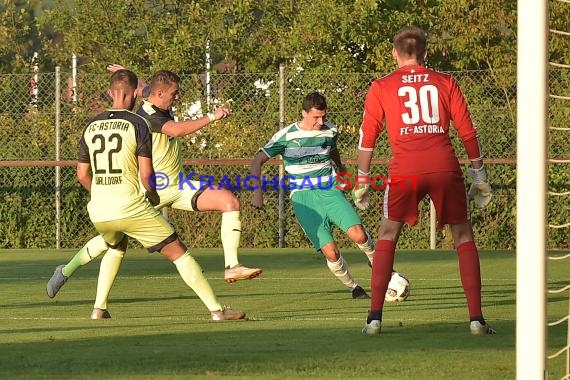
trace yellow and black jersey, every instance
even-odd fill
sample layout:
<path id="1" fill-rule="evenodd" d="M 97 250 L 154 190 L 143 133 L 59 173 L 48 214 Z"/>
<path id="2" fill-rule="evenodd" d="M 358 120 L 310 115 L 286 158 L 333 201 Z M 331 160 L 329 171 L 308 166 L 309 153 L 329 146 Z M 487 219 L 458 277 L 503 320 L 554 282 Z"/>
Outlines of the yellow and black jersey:
<path id="1" fill-rule="evenodd" d="M 167 122 L 175 120 L 170 110 L 164 110 L 147 101 L 145 101 L 137 111 L 137 114 L 146 119 L 150 124 L 152 132 L 153 165 L 156 172 L 168 176 L 170 186 L 177 186 L 179 182 L 179 173 L 183 173 L 181 142 L 179 138 L 168 136 L 162 132 L 162 128 Z"/>
<path id="2" fill-rule="evenodd" d="M 138 163 L 138 156 L 152 158 L 152 144 L 150 127 L 147 121 L 138 115 L 127 110 L 106 110 L 95 117 L 85 129 L 79 143 L 79 162 L 90 163 L 93 177 L 91 188 L 91 199 L 88 205 L 88 211 L 93 222 L 101 222 L 125 218 L 133 215 L 145 206 L 144 188 L 140 186 Z"/>

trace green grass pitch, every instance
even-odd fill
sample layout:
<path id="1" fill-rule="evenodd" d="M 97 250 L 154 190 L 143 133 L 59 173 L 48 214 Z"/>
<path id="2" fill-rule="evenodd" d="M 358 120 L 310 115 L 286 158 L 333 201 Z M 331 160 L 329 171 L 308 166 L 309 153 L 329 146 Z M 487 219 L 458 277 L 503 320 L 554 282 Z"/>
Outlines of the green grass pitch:
<path id="1" fill-rule="evenodd" d="M 516 378 L 515 357 L 515 256 L 513 252 L 482 252 L 483 304 L 487 319 L 498 331 L 498 335 L 478 337 L 469 334 L 466 306 L 459 278 L 455 253 L 447 251 L 401 251 L 396 258 L 396 269 L 408 275 L 412 288 L 411 297 L 406 302 L 386 304 L 382 335 L 365 337 L 361 332 L 369 305 L 368 300 L 352 300 L 349 292 L 329 272 L 323 257 L 309 250 L 294 249 L 240 250 L 243 264 L 264 268 L 261 278 L 229 284 L 223 283 L 223 256 L 220 250 L 192 250 L 222 303 L 246 310 L 248 321 L 210 322 L 208 310 L 181 279 L 172 264 L 158 255 L 135 249 L 127 253 L 110 298 L 109 308 L 113 319 L 94 321 L 89 319 L 94 299 L 99 260 L 79 269 L 53 300 L 46 297 L 45 286 L 55 266 L 70 259 L 75 250 L 0 250 L 0 379 L 39 379 L 50 378 L 83 379 L 99 378 L 112 379 L 300 379 L 512 379 Z M 363 253 L 345 249 L 344 254 L 355 277 L 369 290 L 370 272 Z M 549 288 L 560 288 L 569 281 L 570 262 L 548 261 Z M 548 321 L 561 318 L 568 313 L 568 292 L 548 296 Z M 567 325 L 548 328 L 548 355 L 566 346 Z M 566 360 L 564 356 L 547 362 L 549 378 L 562 378 Z"/>

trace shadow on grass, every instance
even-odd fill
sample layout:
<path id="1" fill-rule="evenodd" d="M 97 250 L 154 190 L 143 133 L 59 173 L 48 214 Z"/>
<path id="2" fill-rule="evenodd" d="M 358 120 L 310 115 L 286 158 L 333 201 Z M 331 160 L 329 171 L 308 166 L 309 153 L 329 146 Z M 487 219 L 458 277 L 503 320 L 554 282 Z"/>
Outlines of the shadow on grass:
<path id="1" fill-rule="evenodd" d="M 373 372 L 376 378 L 460 378 L 468 371 L 470 378 L 492 378 L 509 368 L 491 368 L 486 360 L 493 356 L 508 363 L 514 359 L 514 329 L 512 324 L 500 323 L 497 327 L 503 335 L 484 337 L 471 337 L 466 324 L 443 323 L 416 325 L 408 327 L 386 326 L 380 336 L 362 336 L 359 326 L 336 326 L 331 322 L 251 321 L 222 323 L 208 322 L 167 322 L 162 326 L 148 326 L 151 331 L 133 330 L 133 326 L 126 325 L 117 326 L 114 320 L 91 321 L 81 337 L 72 337 L 69 332 L 57 327 L 38 331 L 38 338 L 35 342 L 3 344 L 2 369 L 3 378 L 31 377 L 40 378 L 160 378 L 202 376 L 212 377 L 241 376 L 248 378 L 293 378 L 297 377 L 342 378 L 364 378 Z M 104 336 L 93 336 L 97 331 Z"/>

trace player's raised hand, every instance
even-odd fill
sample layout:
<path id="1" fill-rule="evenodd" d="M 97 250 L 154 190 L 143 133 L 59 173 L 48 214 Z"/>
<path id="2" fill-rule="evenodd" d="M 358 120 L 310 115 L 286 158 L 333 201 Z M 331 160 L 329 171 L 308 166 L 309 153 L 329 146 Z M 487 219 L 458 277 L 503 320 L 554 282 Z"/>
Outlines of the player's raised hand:
<path id="1" fill-rule="evenodd" d="M 487 174 L 485 169 L 483 165 L 482 167 L 477 169 L 471 168 L 469 169 L 469 173 L 473 180 L 468 192 L 469 199 L 473 199 L 477 208 L 483 208 L 487 206 L 491 200 L 492 196 L 492 191 L 491 187 L 488 182 Z"/>
<path id="2" fill-rule="evenodd" d="M 125 69 L 125 67 L 119 64 L 108 64 L 106 68 L 109 72 L 113 73 L 119 70 L 124 69 Z"/>
<path id="3" fill-rule="evenodd" d="M 229 116 L 231 113 L 230 109 L 224 107 L 220 107 L 216 109 L 215 109 L 213 113 L 216 121 L 217 120 L 223 119 Z"/>

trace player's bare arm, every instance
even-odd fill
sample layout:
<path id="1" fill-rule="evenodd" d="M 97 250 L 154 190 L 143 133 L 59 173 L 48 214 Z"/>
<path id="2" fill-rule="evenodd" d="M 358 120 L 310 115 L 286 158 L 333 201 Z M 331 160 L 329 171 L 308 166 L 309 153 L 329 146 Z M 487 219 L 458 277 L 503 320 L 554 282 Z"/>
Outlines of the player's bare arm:
<path id="1" fill-rule="evenodd" d="M 195 120 L 177 121 L 169 121 L 163 125 L 162 132 L 172 137 L 182 137 L 196 132 L 211 123 L 228 117 L 231 113 L 230 109 L 223 107 L 219 107 L 213 112 Z"/>
<path id="2" fill-rule="evenodd" d="M 141 156 L 137 157 L 139 168 L 139 173 L 142 184 L 146 191 L 150 191 L 154 190 L 152 183 L 152 179 L 154 175 L 154 169 L 152 163 L 152 158 Z"/>
<path id="3" fill-rule="evenodd" d="M 343 164 L 338 150 L 335 146 L 334 148 L 332 148 L 330 152 L 330 156 L 331 160 L 337 169 L 338 173 L 347 172 L 346 166 Z"/>
<path id="4" fill-rule="evenodd" d="M 91 188 L 92 179 L 91 164 L 87 163 L 78 162 L 76 170 L 76 174 L 78 179 L 80 183 L 86 190 L 90 192 Z"/>
<path id="5" fill-rule="evenodd" d="M 177 122 L 173 121 L 166 123 L 163 127 L 162 132 L 172 137 L 182 137 L 195 132 L 201 129 L 212 122 L 223 119 L 229 116 L 231 112 L 227 107 L 220 107 L 213 111 L 196 120 L 189 120 Z M 147 83 L 139 79 L 137 88 L 135 92 L 136 96 L 143 96 L 143 91 L 148 85 Z M 112 73 L 125 68 L 125 67 L 119 64 L 109 64 L 106 69 Z"/>
<path id="6" fill-rule="evenodd" d="M 152 162 L 152 158 L 141 156 L 137 157 L 138 162 L 140 179 L 142 184 L 146 191 L 145 195 L 150 202 L 154 206 L 160 204 L 160 198 L 158 194 L 154 185 L 154 170 Z"/>
<path id="7" fill-rule="evenodd" d="M 365 174 L 366 173 L 370 173 L 370 165 L 373 154 L 373 151 L 363 150 L 359 150 L 358 153 L 358 159 L 357 157 L 358 165 L 358 169 L 359 173 Z"/>
<path id="8" fill-rule="evenodd" d="M 253 206 L 259 209 L 263 208 L 263 192 L 261 186 L 260 180 L 261 174 L 261 169 L 263 165 L 270 159 L 263 151 L 259 151 L 254 158 L 250 166 L 250 173 L 253 177 L 251 181 L 252 181 L 252 185 L 255 189 L 252 194 L 251 203 Z"/>

